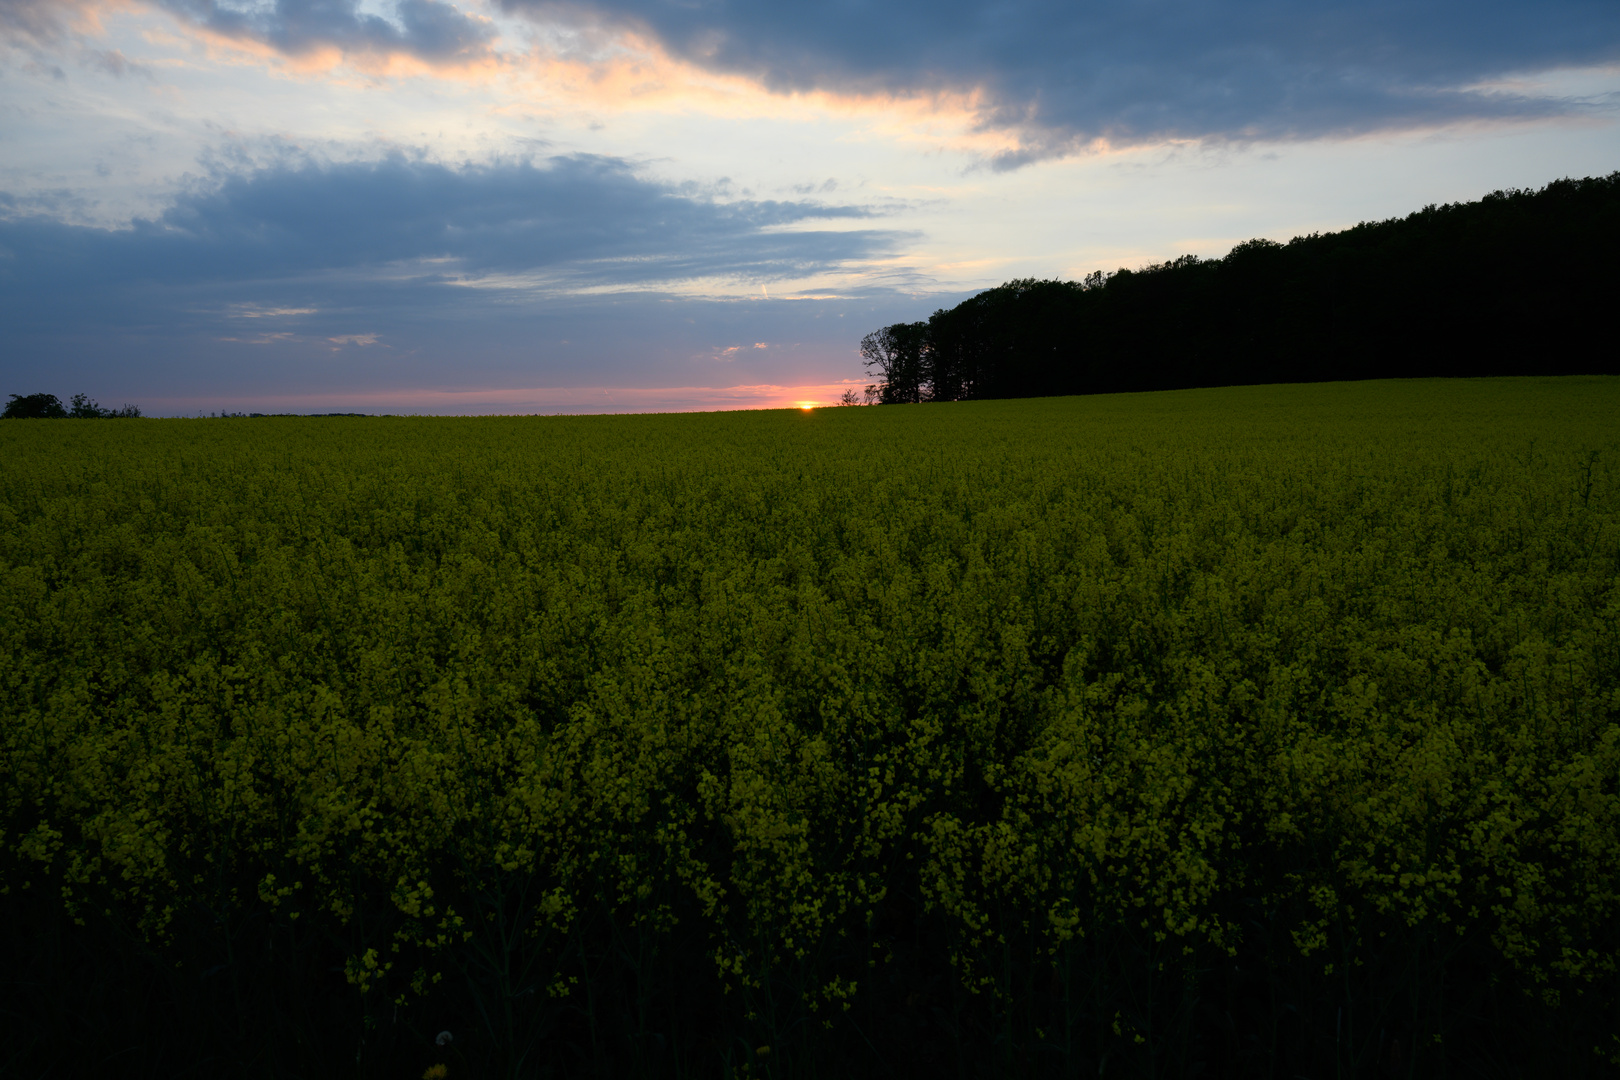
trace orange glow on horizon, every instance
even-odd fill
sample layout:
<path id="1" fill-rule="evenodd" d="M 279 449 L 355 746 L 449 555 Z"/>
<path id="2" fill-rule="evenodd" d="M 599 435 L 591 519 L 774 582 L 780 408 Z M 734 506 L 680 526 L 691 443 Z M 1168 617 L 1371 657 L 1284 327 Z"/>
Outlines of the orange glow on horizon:
<path id="1" fill-rule="evenodd" d="M 138 403 L 151 415 L 184 416 L 216 411 L 303 412 L 360 411 L 409 414 L 474 415 L 595 414 L 789 409 L 808 413 L 838 399 L 845 390 L 862 388 L 857 380 L 842 380 L 825 384 L 789 386 L 766 384 L 714 387 L 619 388 L 615 387 L 536 387 L 447 390 L 425 389 L 228 396 L 220 395 L 144 399 Z"/>

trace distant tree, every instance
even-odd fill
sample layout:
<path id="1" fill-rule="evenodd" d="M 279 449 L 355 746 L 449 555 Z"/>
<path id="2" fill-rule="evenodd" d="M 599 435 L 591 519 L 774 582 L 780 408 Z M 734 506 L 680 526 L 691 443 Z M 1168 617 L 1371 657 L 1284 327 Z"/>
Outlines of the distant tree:
<path id="1" fill-rule="evenodd" d="M 12 394 L 1 418 L 137 418 L 142 415 L 138 407 L 127 404 L 119 409 L 104 408 L 84 394 L 77 394 L 72 397 L 69 407 L 65 407 L 56 396 L 48 394 L 18 395 Z"/>
<path id="2" fill-rule="evenodd" d="M 839 406 L 857 406 L 862 404 L 861 396 L 853 389 L 846 389 L 841 396 L 838 402 Z"/>
<path id="3" fill-rule="evenodd" d="M 924 322 L 892 325 L 869 334 L 861 341 L 861 354 L 868 372 L 879 376 L 879 396 L 882 403 L 910 403 L 929 400 L 931 388 L 928 384 L 925 355 L 928 325 Z"/>
<path id="4" fill-rule="evenodd" d="M 71 400 L 71 407 L 68 412 L 69 418 L 138 418 L 141 414 L 138 407 L 126 404 L 122 409 L 104 408 L 84 394 L 75 394 Z"/>
<path id="5" fill-rule="evenodd" d="M 40 393 L 28 395 L 12 394 L 1 418 L 64 418 L 69 415 L 56 395 Z"/>
<path id="6" fill-rule="evenodd" d="M 93 400 L 83 393 L 73 395 L 68 411 L 68 418 L 103 418 L 109 410 L 104 410 Z"/>

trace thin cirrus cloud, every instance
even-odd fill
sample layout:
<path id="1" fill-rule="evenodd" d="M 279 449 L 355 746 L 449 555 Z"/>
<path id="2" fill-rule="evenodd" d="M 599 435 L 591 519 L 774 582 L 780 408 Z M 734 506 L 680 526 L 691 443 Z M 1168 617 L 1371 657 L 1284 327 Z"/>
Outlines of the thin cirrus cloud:
<path id="1" fill-rule="evenodd" d="M 55 45 L 75 29 L 96 29 L 100 13 L 105 7 L 105 0 L 0 0 L 0 42 L 16 45 L 41 47 Z"/>
<path id="2" fill-rule="evenodd" d="M 667 0 L 595 0 L 588 4 L 533 0 L 500 0 L 506 11 L 543 22 L 588 24 L 654 40 L 675 57 L 712 71 L 748 76 L 781 93 L 824 91 L 901 96 L 969 95 L 980 127 L 1017 133 L 1020 144 L 997 157 L 1000 168 L 1067 153 L 1100 139 L 1116 145 L 1171 139 L 1270 140 L 1345 136 L 1473 121 L 1531 119 L 1581 112 L 1583 103 L 1506 89 L 1504 77 L 1620 62 L 1620 6 L 1609 0 L 1440 0 L 1306 3 L 1281 0 L 1136 0 L 1123 3 L 1065 0 L 896 0 L 879 4 L 824 0 L 775 5 L 723 0 L 697 4 Z"/>

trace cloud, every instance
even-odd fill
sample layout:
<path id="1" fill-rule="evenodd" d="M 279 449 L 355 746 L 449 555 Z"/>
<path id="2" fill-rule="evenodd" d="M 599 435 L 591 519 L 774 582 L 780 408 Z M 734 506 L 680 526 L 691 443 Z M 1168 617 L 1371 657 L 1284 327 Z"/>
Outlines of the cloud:
<path id="1" fill-rule="evenodd" d="M 52 45 L 62 40 L 73 29 L 88 29 L 96 26 L 99 9 L 104 6 L 101 0 L 0 0 L 0 40 L 15 45 Z"/>
<path id="2" fill-rule="evenodd" d="M 146 365 L 149 383 L 217 384 L 222 356 L 238 365 L 295 386 L 329 378 L 313 357 L 383 358 L 410 377 L 439 378 L 442 372 L 516 371 L 544 356 L 576 377 L 603 377 L 605 361 L 643 372 L 708 356 L 715 345 L 775 341 L 767 328 L 797 319 L 807 340 L 834 341 L 833 353 L 847 352 L 860 334 L 816 319 L 816 302 L 727 299 L 722 283 L 852 273 L 893 252 L 904 236 L 867 226 L 867 208 L 810 202 L 724 201 L 703 190 L 651 180 L 620 159 L 580 155 L 456 167 L 400 157 L 363 163 L 291 165 L 229 175 L 176 198 L 162 214 L 115 230 L 74 224 L 44 213 L 46 205 L 0 199 L 0 353 L 15 370 L 54 370 L 68 362 L 117 369 L 124 363 Z M 680 293 L 695 281 L 723 298 L 699 302 Z M 745 350 L 757 358 L 792 357 L 774 346 Z"/>
<path id="3" fill-rule="evenodd" d="M 819 272 L 886 252 L 897 236 L 881 230 L 809 228 L 812 223 L 872 217 L 868 208 L 803 201 L 719 201 L 700 192 L 644 178 L 622 159 L 575 154 L 548 159 L 456 167 L 404 158 L 334 165 L 302 164 L 227 176 L 205 189 L 182 195 L 156 219 L 138 219 L 122 230 L 81 227 L 23 214 L 23 201 L 0 198 L 18 216 L 0 226 L 0 243 L 16 255 L 7 265 L 28 274 L 6 282 L 10 288 L 34 288 L 40 283 L 205 284 L 214 289 L 255 282 L 368 282 L 376 286 L 426 283 L 465 290 L 560 290 L 644 285 L 716 277 L 776 280 Z M 233 300 L 234 312 L 326 306 L 246 297 Z"/>
<path id="4" fill-rule="evenodd" d="M 224 313 L 231 318 L 281 318 L 314 314 L 318 309 L 312 308 L 274 307 L 270 308 L 250 303 L 231 305 L 231 308 Z"/>
<path id="5" fill-rule="evenodd" d="M 81 216 L 91 210 L 92 202 L 79 192 L 57 189 L 17 194 L 0 191 L 0 221 L 28 217 L 51 219 Z"/>
<path id="6" fill-rule="evenodd" d="M 87 50 L 82 58 L 89 66 L 115 78 L 122 78 L 128 75 L 132 75 L 150 78 L 150 73 L 145 66 L 134 62 L 124 55 L 121 50 Z"/>
<path id="7" fill-rule="evenodd" d="M 538 0 L 501 0 L 506 10 L 542 21 L 595 25 L 659 42 L 671 55 L 709 70 L 749 76 L 775 91 L 915 96 L 972 94 L 981 126 L 1019 133 L 1021 144 L 998 161 L 1003 167 L 1074 150 L 1099 139 L 1116 144 L 1168 139 L 1282 139 L 1345 135 L 1475 120 L 1531 118 L 1573 111 L 1569 102 L 1481 87 L 1504 75 L 1620 62 L 1620 8 L 1610 0 L 1553 0 L 1533 5 L 1514 0 L 1370 0 L 1307 3 L 1302 0 L 1126 0 L 1122 3 L 1064 0 L 901 0 L 856 6 L 837 0 L 765 5 L 737 0 L 596 0 L 588 5 Z"/>
<path id="8" fill-rule="evenodd" d="M 359 0 L 272 0 L 268 3 L 242 3 L 229 0 L 157 0 L 159 5 L 194 26 L 234 42 L 259 44 L 296 59 L 336 51 L 348 60 L 373 61 L 403 54 L 431 65 L 463 64 L 489 58 L 495 32 L 488 20 L 465 13 L 454 4 L 435 0 L 395 0 L 392 19 L 362 9 Z"/>
<path id="9" fill-rule="evenodd" d="M 468 13 L 447 0 L 388 0 L 382 13 L 362 8 L 362 0 L 0 0 L 0 40 L 16 46 L 43 48 L 57 46 L 75 32 L 87 35 L 102 34 L 101 17 L 112 10 L 151 7 L 164 10 L 201 35 L 255 51 L 273 53 L 320 68 L 343 60 L 367 69 L 397 69 L 402 59 L 419 67 L 453 69 L 496 62 L 496 32 L 491 19 Z M 117 51 L 90 54 L 90 59 L 110 74 L 123 75 L 133 66 Z"/>
<path id="10" fill-rule="evenodd" d="M 714 399 L 707 391 L 685 404 L 645 388 L 775 386 L 865 379 L 857 346 L 866 332 L 966 298 L 961 291 L 920 296 L 873 291 L 839 298 L 761 301 L 691 297 L 654 290 L 544 298 L 522 303 L 489 303 L 476 296 L 462 308 L 449 308 L 432 291 L 403 288 L 392 294 L 335 289 L 332 310 L 288 319 L 225 320 L 206 306 L 207 294 L 131 289 L 112 312 L 103 311 L 104 292 L 88 290 L 78 310 L 56 309 L 48 319 L 22 318 L 0 284 L 0 391 L 70 393 L 85 391 L 104 400 L 132 401 L 150 413 L 224 409 L 252 411 L 345 411 L 349 409 L 464 412 L 605 411 L 762 405 L 764 401 Z M 327 340 L 363 331 L 379 334 L 372 348 L 340 347 Z M 550 387 L 509 402 L 487 396 L 504 387 Z M 793 400 L 815 399 L 801 389 Z M 748 347 L 766 339 L 769 349 Z"/>

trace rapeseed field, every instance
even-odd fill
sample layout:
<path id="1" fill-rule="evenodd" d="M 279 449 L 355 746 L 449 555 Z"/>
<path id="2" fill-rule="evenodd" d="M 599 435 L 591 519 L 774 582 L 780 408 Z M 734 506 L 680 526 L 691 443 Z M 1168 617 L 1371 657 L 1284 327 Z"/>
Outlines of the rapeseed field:
<path id="1" fill-rule="evenodd" d="M 1293 385 L 1109 396 L 798 411 L 570 418 L 285 418 L 0 423 L 0 900 L 7 914 L 6 1075 L 319 1076 L 1266 1076 L 1615 1075 L 1620 1046 L 1620 378 L 1585 377 Z"/>

